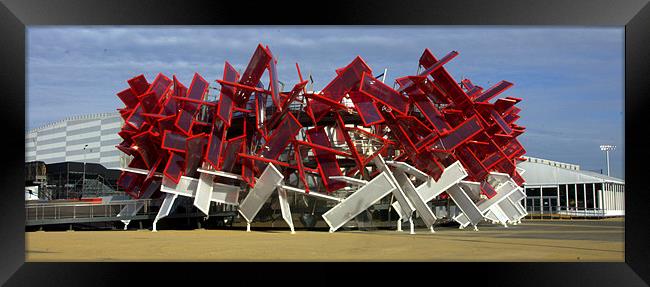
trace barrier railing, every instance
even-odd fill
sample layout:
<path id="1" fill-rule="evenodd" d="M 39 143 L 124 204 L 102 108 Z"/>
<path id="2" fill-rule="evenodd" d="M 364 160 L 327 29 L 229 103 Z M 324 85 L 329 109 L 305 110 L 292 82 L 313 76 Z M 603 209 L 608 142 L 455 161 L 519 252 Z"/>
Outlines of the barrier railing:
<path id="1" fill-rule="evenodd" d="M 528 215 L 524 218 L 529 219 L 540 219 L 544 220 L 563 219 L 598 219 L 606 217 L 606 213 L 605 209 L 593 208 L 580 209 L 571 207 L 551 206 L 547 206 L 543 207 L 539 206 L 527 206 L 526 208 Z"/>
<path id="2" fill-rule="evenodd" d="M 51 222 L 77 220 L 110 218 L 115 219 L 122 209 L 128 206 L 134 208 L 141 203 L 143 207 L 139 209 L 135 216 L 155 216 L 158 208 L 152 208 L 152 199 L 141 199 L 139 200 L 115 201 L 104 203 L 85 203 L 81 202 L 69 203 L 46 203 L 26 204 L 26 224 L 51 221 Z"/>

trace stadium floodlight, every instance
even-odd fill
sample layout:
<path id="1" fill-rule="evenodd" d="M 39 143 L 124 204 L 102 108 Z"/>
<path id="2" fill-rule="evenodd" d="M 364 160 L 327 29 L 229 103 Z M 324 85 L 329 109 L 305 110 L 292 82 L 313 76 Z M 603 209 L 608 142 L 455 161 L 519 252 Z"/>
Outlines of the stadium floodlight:
<path id="1" fill-rule="evenodd" d="M 616 147 L 615 145 L 601 145 L 600 147 L 601 151 L 605 151 L 606 153 L 607 171 L 607 175 L 610 176 L 610 170 L 609 151 L 614 151 Z"/>
<path id="2" fill-rule="evenodd" d="M 83 195 L 83 194 L 85 187 L 86 166 L 86 150 L 88 146 L 88 144 L 86 144 L 83 148 L 83 153 L 84 157 L 83 164 L 83 169 L 82 186 L 81 194 L 80 199 Z"/>

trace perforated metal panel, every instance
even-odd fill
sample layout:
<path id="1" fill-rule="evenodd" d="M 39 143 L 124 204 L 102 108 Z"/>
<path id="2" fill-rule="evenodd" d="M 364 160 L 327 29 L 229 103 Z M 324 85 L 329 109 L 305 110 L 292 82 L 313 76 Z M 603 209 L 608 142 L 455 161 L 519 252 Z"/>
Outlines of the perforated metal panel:
<path id="1" fill-rule="evenodd" d="M 426 203 L 426 202 L 417 192 L 414 185 L 408 177 L 404 172 L 399 170 L 395 170 L 394 175 L 399 185 L 405 193 L 409 200 L 413 205 L 420 216 L 427 226 L 432 226 L 437 219 L 435 215 Z"/>
<path id="2" fill-rule="evenodd" d="M 211 197 L 212 193 L 212 184 L 214 176 L 206 173 L 201 173 L 198 180 L 197 189 L 195 194 L 193 203 L 195 207 L 207 215 L 209 214 L 210 202 Z"/>
<path id="3" fill-rule="evenodd" d="M 362 187 L 351 195 L 325 213 L 324 213 L 322 217 L 330 227 L 330 231 L 335 231 L 362 212 L 367 209 L 379 200 L 394 191 L 396 187 L 391 181 L 384 171 L 374 178 L 366 185 Z"/>
<path id="4" fill-rule="evenodd" d="M 252 221 L 263 205 L 284 178 L 282 174 L 277 169 L 273 164 L 268 164 L 264 171 L 256 182 L 255 186 L 249 193 L 240 205 L 238 210 L 241 214 L 248 222 L 252 222 Z"/>
<path id="5" fill-rule="evenodd" d="M 474 225 L 478 224 L 483 218 L 482 214 L 478 208 L 470 198 L 466 192 L 458 184 L 448 188 L 447 192 L 455 203 L 458 208 L 464 213 L 458 217 L 467 216 L 468 222 Z"/>
<path id="6" fill-rule="evenodd" d="M 239 196 L 240 188 L 239 186 L 235 186 L 218 183 L 213 183 L 211 201 L 227 204 L 234 205 L 239 205 L 238 200 Z"/>
<path id="7" fill-rule="evenodd" d="M 397 186 L 397 182 L 392 173 L 381 156 L 378 156 L 373 160 L 378 170 L 384 172 L 389 179 L 396 187 L 393 191 L 393 195 L 399 204 L 398 206 L 400 211 L 401 218 L 405 219 L 410 218 L 413 213 L 415 209 L 412 204 L 408 199 L 401 188 Z"/>

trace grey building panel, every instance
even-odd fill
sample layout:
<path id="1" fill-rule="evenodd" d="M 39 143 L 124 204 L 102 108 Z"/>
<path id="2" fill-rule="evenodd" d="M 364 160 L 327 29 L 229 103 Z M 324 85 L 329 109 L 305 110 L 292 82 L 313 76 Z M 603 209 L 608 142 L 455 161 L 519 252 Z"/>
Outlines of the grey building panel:
<path id="1" fill-rule="evenodd" d="M 51 158 L 43 160 L 41 160 L 48 164 L 50 163 L 54 163 L 65 162 L 65 157 L 59 157 L 55 158 Z M 42 159 L 37 159 L 40 160 Z"/>
<path id="2" fill-rule="evenodd" d="M 37 156 L 39 157 L 54 153 L 63 152 L 65 152 L 65 146 L 61 147 L 59 147 L 48 149 L 42 150 L 38 150 L 37 152 Z"/>
<path id="3" fill-rule="evenodd" d="M 67 143 L 66 143 L 68 146 L 73 145 L 82 144 L 86 144 L 96 142 L 100 142 L 100 137 L 93 137 L 91 138 L 87 138 L 75 140 L 67 141 Z"/>
<path id="4" fill-rule="evenodd" d="M 109 140 L 101 141 L 101 146 L 114 146 L 119 144 L 124 140 L 120 138 L 116 138 L 118 139 L 113 139 Z"/>
<path id="5" fill-rule="evenodd" d="M 36 153 L 36 156 L 25 156 L 26 161 L 42 160 L 48 163 L 65 162 L 67 156 L 77 156 L 92 153 L 96 156 L 101 148 L 84 149 L 66 152 L 66 147 L 74 145 L 80 145 L 98 143 L 105 149 L 110 149 L 99 153 L 100 158 L 88 158 L 87 162 L 99 162 L 107 168 L 120 168 L 120 159 L 116 160 L 106 161 L 106 159 L 122 155 L 122 153 L 114 147 L 124 140 L 117 135 L 122 127 L 115 127 L 117 122 L 121 126 L 123 120 L 118 113 L 105 113 L 103 114 L 91 115 L 73 118 L 64 120 L 56 124 L 56 127 L 46 127 L 39 131 L 31 132 L 26 132 L 25 147 L 25 154 L 30 153 Z M 96 132 L 98 131 L 105 138 L 109 135 L 115 135 L 115 139 L 106 139 L 101 142 L 101 136 L 97 136 L 83 139 L 69 140 L 69 136 L 76 136 Z M 43 148 L 44 145 L 56 144 L 58 143 L 65 146 L 53 148 L 49 148 L 45 150 L 36 150 L 38 147 Z M 74 130 L 67 130 L 72 126 L 91 123 L 92 126 Z M 59 156 L 43 160 L 43 156 L 50 156 L 58 153 L 65 153 L 66 156 Z M 42 136 L 50 136 L 54 134 L 63 134 L 59 137 L 42 140 Z M 36 145 L 33 147 L 27 147 L 27 145 Z M 31 135 L 31 139 L 26 137 Z"/>
<path id="6" fill-rule="evenodd" d="M 65 132 L 66 128 L 65 126 L 64 126 L 56 128 L 48 129 L 47 129 L 40 131 L 37 132 L 37 136 L 42 136 L 49 135 L 57 133 Z"/>
<path id="7" fill-rule="evenodd" d="M 100 126 L 98 125 L 90 127 L 75 130 L 67 131 L 66 135 L 68 136 L 72 136 L 82 134 L 93 132 L 100 131 Z"/>
<path id="8" fill-rule="evenodd" d="M 86 151 L 82 150 L 84 149 L 69 151 L 66 152 L 66 156 L 84 155 L 84 151 L 86 154 L 95 153 L 96 153 L 98 149 L 99 148 L 93 148 L 91 149 L 87 149 Z"/>
<path id="9" fill-rule="evenodd" d="M 37 139 L 36 144 L 36 146 L 40 146 L 49 144 L 65 142 L 66 137 L 64 136 L 61 137 L 53 138 L 52 139 L 40 140 Z"/>
<path id="10" fill-rule="evenodd" d="M 104 129 L 101 130 L 101 135 L 116 135 L 117 137 L 118 132 L 122 131 L 121 130 L 121 128 L 119 126 L 118 128 Z"/>
<path id="11" fill-rule="evenodd" d="M 97 121 L 100 119 L 94 118 L 83 118 L 85 119 L 80 119 L 68 120 L 67 123 L 68 126 L 77 125 L 86 123 L 90 122 Z"/>
<path id="12" fill-rule="evenodd" d="M 116 117 L 111 117 L 103 119 L 101 121 L 102 126 L 105 125 L 117 122 L 121 122 L 122 120 L 120 116 L 114 116 Z"/>
<path id="13" fill-rule="evenodd" d="M 105 158 L 115 156 L 119 156 L 121 153 L 122 152 L 116 149 L 113 151 L 104 151 L 100 153 L 100 158 Z"/>

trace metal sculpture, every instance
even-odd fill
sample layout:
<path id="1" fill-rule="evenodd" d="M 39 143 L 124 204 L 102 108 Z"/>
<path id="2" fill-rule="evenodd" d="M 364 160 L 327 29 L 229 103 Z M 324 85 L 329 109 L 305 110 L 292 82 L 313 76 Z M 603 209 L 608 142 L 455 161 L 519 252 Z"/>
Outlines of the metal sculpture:
<path id="1" fill-rule="evenodd" d="M 486 90 L 467 79 L 457 83 L 443 66 L 459 54 L 454 51 L 438 60 L 427 48 L 419 59 L 418 74 L 395 79 L 395 89 L 380 81 L 361 57 L 357 57 L 348 65 L 335 71 L 337 76 L 320 91 L 309 91 L 296 62 L 298 82 L 290 91 L 282 91 L 276 70 L 277 61 L 269 48 L 259 44 L 242 75 L 226 61 L 222 78 L 212 85 L 197 73 L 187 88 L 176 78 L 159 74 L 150 84 L 142 74 L 127 81 L 129 87 L 117 94 L 126 106 L 119 111 L 125 122 L 119 134 L 123 141 L 116 147 L 133 158 L 123 170 L 117 184 L 134 198 L 164 196 L 164 201 L 154 224 L 169 213 L 178 195 L 194 198 L 194 206 L 207 215 L 212 202 L 236 206 L 249 226 L 265 202 L 277 191 L 283 218 L 294 232 L 287 192 L 295 192 L 338 203 L 322 216 L 333 232 L 388 194 L 397 200 L 392 204 L 399 215 L 398 231 L 403 221 L 409 221 L 412 234 L 414 211 L 432 231 L 437 218 L 428 203 L 435 198 L 449 198 L 462 212 L 453 218 L 464 228 L 485 219 L 503 224 L 519 222 L 526 213 L 521 205 L 523 180 L 516 165 L 526 151 L 516 138 L 526 129 L 517 125 L 520 109 L 514 106 L 522 99 L 510 97 L 489 101 L 514 85 L 504 80 Z M 121 212 L 126 225 L 133 208 Z M 209 98 L 210 89 L 219 90 L 218 100 Z M 240 194 L 246 196 L 240 203 Z"/>

